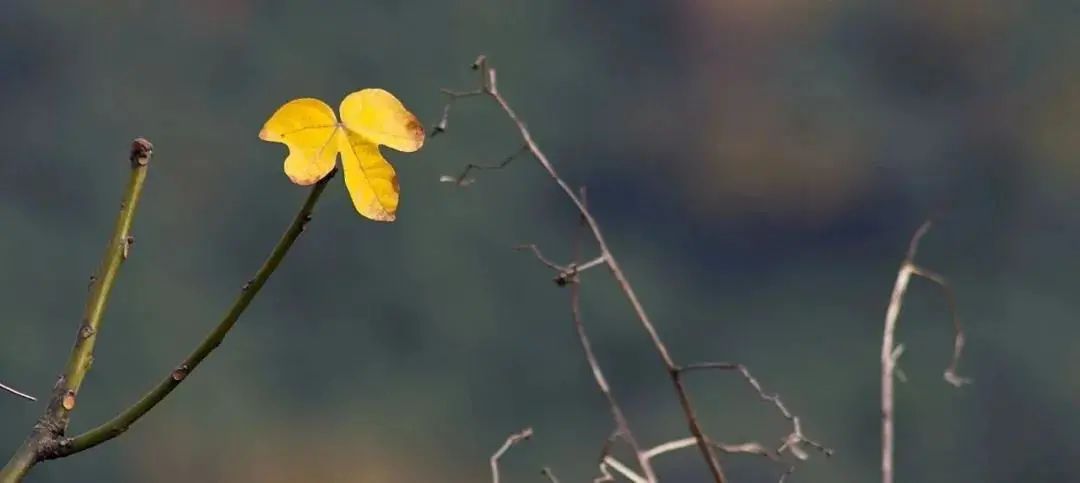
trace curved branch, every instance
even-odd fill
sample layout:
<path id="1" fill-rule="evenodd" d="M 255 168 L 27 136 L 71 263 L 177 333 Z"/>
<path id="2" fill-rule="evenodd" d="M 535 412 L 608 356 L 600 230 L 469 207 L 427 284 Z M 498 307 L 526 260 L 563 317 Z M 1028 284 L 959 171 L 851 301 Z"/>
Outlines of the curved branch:
<path id="1" fill-rule="evenodd" d="M 172 392 L 213 351 L 220 345 L 248 306 L 277 268 L 311 219 L 311 214 L 327 183 L 336 173 L 332 172 L 313 187 L 304 203 L 288 228 L 265 262 L 252 279 L 245 283 L 239 296 L 224 317 L 195 350 L 153 389 L 134 404 L 107 422 L 78 436 L 61 440 L 55 451 L 42 455 L 42 459 L 51 459 L 65 457 L 94 447 L 119 436 Z"/>

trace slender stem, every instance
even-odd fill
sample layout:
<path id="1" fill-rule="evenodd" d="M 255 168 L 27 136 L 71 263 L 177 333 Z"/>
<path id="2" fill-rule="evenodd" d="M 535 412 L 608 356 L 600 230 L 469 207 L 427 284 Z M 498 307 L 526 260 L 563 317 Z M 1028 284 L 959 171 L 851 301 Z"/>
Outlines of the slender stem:
<path id="1" fill-rule="evenodd" d="M 152 143 L 140 138 L 134 141 L 129 159 L 131 164 L 130 177 L 113 233 L 109 241 L 100 267 L 93 277 L 90 292 L 72 349 L 63 373 L 54 387 L 49 405 L 29 436 L 4 468 L 0 472 L 0 483 L 18 482 L 40 458 L 42 451 L 66 431 L 76 403 L 78 392 L 93 362 L 93 352 L 108 298 L 122 263 L 127 259 L 133 239 L 129 234 L 146 177 L 152 152 Z"/>
<path id="2" fill-rule="evenodd" d="M 886 313 L 881 352 L 881 410 L 882 424 L 881 465 L 882 483 L 893 483 L 895 476 L 894 454 L 895 450 L 895 411 L 894 380 L 897 376 L 898 359 L 903 352 L 903 344 L 895 344 L 895 333 L 907 288 L 913 276 L 922 277 L 938 285 L 944 292 L 953 323 L 955 334 L 951 361 L 943 375 L 946 382 L 956 387 L 960 387 L 971 382 L 969 378 L 961 377 L 957 372 L 964 345 L 965 335 L 957 313 L 955 295 L 951 286 L 942 275 L 915 264 L 915 258 L 921 241 L 933 224 L 929 219 L 917 229 L 910 242 L 906 256 L 899 269 Z"/>
<path id="3" fill-rule="evenodd" d="M 715 483 L 723 483 L 727 481 L 715 451 L 709 443 L 681 377 L 678 367 L 638 297 L 632 285 L 608 245 L 599 224 L 585 203 L 559 174 L 552 163 L 534 139 L 530 131 L 498 89 L 496 70 L 488 65 L 485 57 L 480 56 L 472 66 L 481 73 L 481 88 L 474 91 L 461 92 L 445 91 L 451 100 L 485 94 L 494 100 L 509 119 L 517 128 L 525 146 L 549 176 L 560 188 L 578 210 L 596 241 L 608 268 L 650 339 L 668 373 L 682 409 L 690 432 L 694 437 Z M 447 109 L 438 127 L 443 131 L 446 127 Z"/>
<path id="4" fill-rule="evenodd" d="M 570 304 L 573 324 L 576 331 L 587 362 L 592 372 L 595 382 L 607 401 L 616 427 L 616 434 L 624 440 L 632 448 L 646 480 L 651 483 L 657 481 L 655 470 L 643 451 L 630 427 L 629 423 L 610 387 L 595 354 L 582 317 L 580 308 L 581 294 L 580 279 L 574 278 L 570 285 Z M 574 263 L 577 264 L 583 250 L 583 238 L 579 239 Z M 581 216 L 582 231 L 582 238 L 585 234 L 583 229 L 587 229 L 584 216 Z M 582 187 L 580 194 L 584 206 L 586 193 Z"/>
<path id="5" fill-rule="evenodd" d="M 110 420 L 82 434 L 61 441 L 55 453 L 44 455 L 44 459 L 60 458 L 92 448 L 119 436 L 166 397 L 213 351 L 217 348 L 264 285 L 280 264 L 311 218 L 311 214 L 329 179 L 333 177 L 332 173 L 315 185 L 289 227 L 255 276 L 244 285 L 239 296 L 223 318 L 194 351 L 154 388 L 135 403 Z"/>
<path id="6" fill-rule="evenodd" d="M 20 391 L 12 387 L 0 383 L 0 390 L 2 390 L 30 401 L 36 401 L 36 398 L 26 393 Z"/>

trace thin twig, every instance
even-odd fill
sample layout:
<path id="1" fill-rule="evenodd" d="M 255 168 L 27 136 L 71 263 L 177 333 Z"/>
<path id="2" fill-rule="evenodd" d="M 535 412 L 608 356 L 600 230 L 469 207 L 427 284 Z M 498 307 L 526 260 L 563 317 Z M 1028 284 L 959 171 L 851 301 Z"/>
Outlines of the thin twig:
<path id="1" fill-rule="evenodd" d="M 32 466 L 42 459 L 42 455 L 54 447 L 57 439 L 67 431 L 72 411 L 75 409 L 79 390 L 92 364 L 95 345 L 108 299 L 120 268 L 129 255 L 131 237 L 130 232 L 144 185 L 153 151 L 153 145 L 145 139 L 139 138 L 133 141 L 129 155 L 130 171 L 129 181 L 121 204 L 119 214 L 100 266 L 92 278 L 93 282 L 69 357 L 63 373 L 55 384 L 49 404 L 31 433 L 10 460 L 0 472 L 0 483 L 11 483 L 20 481 L 29 471 Z"/>
<path id="2" fill-rule="evenodd" d="M 785 482 L 789 476 L 793 474 L 796 468 L 795 465 L 793 465 L 788 467 L 786 471 L 782 473 L 778 481 L 778 483 L 785 483 Z"/>
<path id="3" fill-rule="evenodd" d="M 36 398 L 2 383 L 0 383 L 0 390 L 2 390 L 30 401 L 36 401 Z"/>
<path id="4" fill-rule="evenodd" d="M 579 339 L 584 355 L 593 375 L 595 383 L 607 401 L 613 419 L 616 426 L 616 435 L 628 443 L 633 451 L 644 474 L 645 480 L 651 483 L 656 481 L 656 474 L 637 441 L 624 414 L 605 377 L 594 352 L 584 324 L 580 309 L 580 283 L 570 283 L 570 302 L 573 324 Z M 580 237 L 577 249 L 577 257 L 580 257 L 583 249 Z M 582 189 L 582 199 L 586 198 Z"/>
<path id="5" fill-rule="evenodd" d="M 941 275 L 916 265 L 915 258 L 921 241 L 933 224 L 929 219 L 917 229 L 910 242 L 905 257 L 898 271 L 886 313 L 881 352 L 881 402 L 882 424 L 882 452 L 881 461 L 882 483 L 894 483 L 894 446 L 895 434 L 894 382 L 898 368 L 898 360 L 903 351 L 903 345 L 895 345 L 895 332 L 905 295 L 912 275 L 922 276 L 935 283 L 943 289 L 952 315 L 955 333 L 954 346 L 952 360 L 944 374 L 945 380 L 951 384 L 958 387 L 970 381 L 956 374 L 964 343 L 964 333 L 957 314 L 953 290 Z"/>
<path id="6" fill-rule="evenodd" d="M 602 255 L 583 263 L 576 261 L 572 262 L 567 265 L 558 264 L 546 257 L 536 244 L 525 244 L 515 246 L 514 249 L 518 251 L 530 250 L 536 259 L 550 269 L 556 272 L 556 276 L 552 280 L 560 287 L 576 281 L 578 276 L 585 271 L 599 266 L 606 265 L 606 257 Z"/>
<path id="7" fill-rule="evenodd" d="M 499 162 L 492 164 L 467 164 L 461 173 L 456 177 L 447 175 L 440 177 L 440 182 L 452 183 L 460 187 L 467 187 L 476 181 L 472 178 L 468 178 L 468 174 L 474 170 L 498 170 L 506 167 L 519 156 L 528 152 L 527 146 L 523 146 L 516 151 Z M 449 113 L 445 109 L 443 113 Z"/>
<path id="8" fill-rule="evenodd" d="M 594 479 L 594 483 L 609 482 L 615 481 L 614 477 L 607 470 L 607 466 L 605 462 L 606 458 L 610 455 L 614 445 L 620 436 L 620 430 L 616 428 L 605 440 L 601 448 L 600 454 L 598 459 L 601 476 Z"/>
<path id="9" fill-rule="evenodd" d="M 553 471 L 549 467 L 545 467 L 541 469 L 541 474 L 546 477 L 549 481 L 549 483 L 560 483 L 559 479 L 555 475 Z"/>
<path id="10" fill-rule="evenodd" d="M 778 459 L 775 452 L 764 446 L 759 443 L 754 442 L 750 442 L 738 444 L 728 444 L 713 442 L 709 443 L 719 451 L 726 454 L 752 454 L 762 456 L 774 461 Z M 691 437 L 670 441 L 656 446 L 646 451 L 645 455 L 650 459 L 663 454 L 696 445 L 696 439 Z"/>
<path id="11" fill-rule="evenodd" d="M 542 263 L 549 268 L 557 272 L 561 272 L 566 271 L 567 267 L 557 264 L 545 256 L 536 244 L 522 244 L 514 247 L 514 249 L 519 251 L 528 250 Z"/>
<path id="12" fill-rule="evenodd" d="M 244 284 L 238 297 L 220 322 L 188 357 L 171 371 L 158 385 L 132 405 L 110 420 L 84 433 L 71 438 L 62 439 L 55 450 L 40 455 L 44 459 L 60 458 L 92 448 L 119 436 L 163 400 L 195 370 L 203 360 L 220 345 L 246 309 L 275 271 L 312 218 L 312 212 L 327 184 L 337 171 L 333 171 L 311 188 L 303 204 L 284 234 L 254 277 Z"/>
<path id="13" fill-rule="evenodd" d="M 806 460 L 807 456 L 800 446 L 804 444 L 816 449 L 827 456 L 831 456 L 834 451 L 811 439 L 807 438 L 802 430 L 800 418 L 794 415 L 785 405 L 778 394 L 767 394 L 758 380 L 750 373 L 748 368 L 743 364 L 728 362 L 705 362 L 687 365 L 680 368 L 680 373 L 704 370 L 733 370 L 739 372 L 743 378 L 756 392 L 761 399 L 774 405 L 784 418 L 792 423 L 792 431 L 783 441 L 776 453 L 780 454 L 787 450 L 800 460 Z"/>
<path id="14" fill-rule="evenodd" d="M 500 475 L 498 463 L 503 456 L 510 448 L 519 443 L 530 438 L 533 434 L 533 430 L 530 426 L 520 431 L 509 435 L 501 447 L 491 456 L 489 461 L 492 473 L 492 483 L 499 483 L 500 479 Z"/>
<path id="15" fill-rule="evenodd" d="M 644 308 L 628 278 L 610 249 L 599 224 L 583 201 L 559 174 L 549 159 L 533 138 L 532 133 L 498 90 L 496 70 L 489 66 L 485 57 L 479 56 L 472 67 L 480 73 L 480 87 L 476 90 L 449 94 L 451 103 L 459 99 L 478 95 L 477 90 L 494 100 L 516 127 L 525 146 L 549 176 L 578 210 L 592 234 L 613 277 L 630 304 L 641 325 L 648 335 L 668 373 L 690 431 L 695 438 L 715 483 L 725 483 L 726 480 L 714 450 L 710 445 L 698 419 L 689 396 L 678 374 L 677 365 Z M 445 115 L 439 126 L 445 132 L 446 122 Z M 450 109 L 445 109 L 444 113 L 447 117 Z"/>
<path id="16" fill-rule="evenodd" d="M 601 465 L 601 470 L 606 479 L 600 481 L 615 481 L 611 474 L 605 470 L 605 467 L 609 467 L 614 469 L 630 480 L 634 483 L 649 483 L 648 479 L 638 474 L 615 458 L 609 455 L 605 457 Z"/>
<path id="17" fill-rule="evenodd" d="M 959 376 L 958 368 L 965 343 L 965 334 L 958 313 L 955 293 L 951 285 L 942 275 L 917 265 L 910 265 L 912 273 L 930 281 L 940 287 L 946 299 L 947 306 L 952 318 L 954 331 L 954 339 L 953 350 L 949 364 L 943 374 L 943 378 L 953 386 L 958 387 L 973 382 L 970 378 Z"/>

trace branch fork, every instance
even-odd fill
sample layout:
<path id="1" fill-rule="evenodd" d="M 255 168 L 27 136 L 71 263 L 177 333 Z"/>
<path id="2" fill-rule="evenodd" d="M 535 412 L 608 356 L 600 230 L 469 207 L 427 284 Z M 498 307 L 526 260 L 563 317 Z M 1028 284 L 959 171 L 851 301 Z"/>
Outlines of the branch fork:
<path id="1" fill-rule="evenodd" d="M 474 169 L 502 169 L 521 154 L 529 153 L 578 211 L 583 231 L 590 234 L 601 255 L 582 263 L 558 264 L 545 257 L 536 244 L 520 245 L 517 250 L 530 250 L 535 258 L 557 274 L 553 280 L 557 285 L 571 287 L 571 313 L 580 342 L 596 383 L 608 402 L 616 428 L 600 459 L 600 469 L 603 476 L 595 481 L 613 481 L 609 467 L 636 482 L 655 483 L 657 478 L 651 464 L 651 457 L 664 452 L 652 454 L 641 448 L 634 437 L 593 353 L 580 314 L 580 272 L 605 265 L 632 308 L 640 325 L 646 332 L 669 377 L 680 404 L 691 438 L 660 448 L 681 447 L 689 440 L 700 451 L 714 482 L 723 483 L 727 481 L 717 456 L 717 451 L 741 449 L 747 452 L 758 447 L 751 444 L 724 446 L 713 443 L 705 433 L 682 379 L 683 369 L 676 363 L 640 300 L 633 286 L 609 247 L 599 224 L 587 206 L 584 189 L 578 193 L 563 179 L 533 137 L 529 129 L 499 91 L 496 71 L 482 54 L 472 63 L 472 69 L 479 73 L 479 86 L 471 90 L 441 90 L 447 99 L 441 118 L 433 128 L 432 137 L 447 131 L 452 104 L 460 100 L 480 96 L 489 98 L 496 103 L 518 131 L 524 147 L 501 163 L 491 166 L 468 165 L 458 177 L 444 176 L 442 181 L 464 186 L 475 182 L 467 176 Z M 615 440 L 624 440 L 634 451 L 641 474 L 625 466 L 607 453 Z M 794 422 L 794 436 L 788 436 L 780 449 L 797 453 L 801 443 L 817 445 L 802 436 L 798 419 L 789 414 L 774 395 L 772 401 L 783 409 L 786 417 Z"/>
<path id="2" fill-rule="evenodd" d="M 79 453 L 118 437 L 151 410 L 179 385 L 221 342 L 259 291 L 276 269 L 311 218 L 311 213 L 333 172 L 313 186 L 299 212 L 255 277 L 249 281 L 223 319 L 190 356 L 167 375 L 159 385 L 114 418 L 84 433 L 71 437 L 67 436 L 71 415 L 77 405 L 79 388 L 92 365 L 95 343 L 100 331 L 107 301 L 122 263 L 129 258 L 135 239 L 130 233 L 135 211 L 145 182 L 153 147 L 147 139 L 139 138 L 133 142 L 129 158 L 131 170 L 130 180 L 121 205 L 118 219 L 100 268 L 89 280 L 89 296 L 65 370 L 56 383 L 46 410 L 23 443 L 0 472 L 0 483 L 18 483 L 38 463 Z M 30 396 L 1 385 L 3 389 L 32 400 Z"/>

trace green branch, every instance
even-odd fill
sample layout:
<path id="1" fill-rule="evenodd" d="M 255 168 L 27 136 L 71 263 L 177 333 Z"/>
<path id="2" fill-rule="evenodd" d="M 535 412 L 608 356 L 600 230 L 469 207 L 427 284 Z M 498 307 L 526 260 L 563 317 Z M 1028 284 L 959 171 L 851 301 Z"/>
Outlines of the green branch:
<path id="1" fill-rule="evenodd" d="M 73 347 L 63 373 L 54 387 L 49 405 L 29 436 L 4 468 L 0 472 L 0 483 L 18 482 L 40 458 L 41 453 L 54 443 L 67 429 L 71 414 L 75 407 L 79 390 L 93 362 L 93 352 L 108 298 L 121 265 L 127 259 L 133 239 L 129 233 L 147 174 L 152 153 L 152 143 L 140 137 L 133 142 L 129 159 L 131 164 L 130 179 L 121 206 L 119 215 L 100 267 L 93 277 L 89 295 Z"/>
<path id="2" fill-rule="evenodd" d="M 131 406 L 107 422 L 80 435 L 60 441 L 54 452 L 43 455 L 43 459 L 60 458 L 89 449 L 119 436 L 172 392 L 212 351 L 218 347 L 256 295 L 276 269 L 310 220 L 313 209 L 327 183 L 334 176 L 333 172 L 314 186 L 300 210 L 283 236 L 254 277 L 245 284 L 239 296 L 224 317 L 193 352 L 152 390 Z"/>

